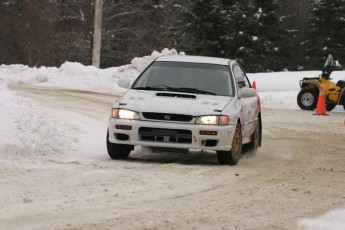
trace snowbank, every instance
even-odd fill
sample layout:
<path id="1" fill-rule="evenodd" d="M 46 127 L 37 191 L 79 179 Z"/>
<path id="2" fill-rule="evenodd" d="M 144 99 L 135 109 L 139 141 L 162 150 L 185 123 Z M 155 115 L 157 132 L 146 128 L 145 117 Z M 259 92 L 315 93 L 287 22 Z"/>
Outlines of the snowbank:
<path id="1" fill-rule="evenodd" d="M 72 145 L 72 140 L 76 142 L 76 137 L 73 136 L 73 127 L 63 124 L 52 119 L 46 114 L 36 105 L 29 100 L 18 96 L 7 88 L 6 84 L 0 81 L 0 115 L 1 119 L 0 134 L 0 162 L 7 162 L 36 161 L 41 161 L 47 158 L 51 159 L 55 156 L 47 156 L 47 154 L 61 154 L 70 149 Z"/>
<path id="2" fill-rule="evenodd" d="M 258 73 L 249 73 L 248 76 L 251 82 L 256 81 L 257 87 L 257 92 L 264 92 L 287 91 L 299 91 L 300 89 L 299 82 L 305 77 L 318 77 L 321 73 L 321 71 L 298 71 L 294 72 L 280 72 Z M 332 81 L 336 82 L 340 80 L 345 80 L 345 71 L 336 71 L 331 74 Z"/>
<path id="3" fill-rule="evenodd" d="M 156 58 L 163 55 L 184 55 L 184 53 L 179 53 L 174 49 L 171 50 L 165 49 L 160 52 L 154 51 L 151 55 L 133 59 L 130 64 L 118 67 L 114 67 L 105 69 L 99 69 L 92 66 L 85 66 L 79 63 L 71 62 L 66 62 L 58 68 L 54 67 L 48 67 L 32 68 L 22 65 L 0 65 L 0 79 L 8 83 L 21 84 L 25 84 L 43 87 L 54 87 L 68 89 L 74 89 L 100 92 L 115 93 L 120 93 L 126 90 L 117 85 L 117 80 L 121 78 L 126 78 L 133 81 L 144 68 Z"/>
<path id="4" fill-rule="evenodd" d="M 66 62 L 58 68 L 54 67 L 49 67 L 31 68 L 21 65 L 0 65 L 0 80 L 2 79 L 8 83 L 22 84 L 26 84 L 43 87 L 55 87 L 67 89 L 71 89 L 121 94 L 126 90 L 117 85 L 118 80 L 124 78 L 134 81 L 141 71 L 156 58 L 163 55 L 186 55 L 183 53 L 179 53 L 174 49 L 163 49 L 161 52 L 153 51 L 151 55 L 140 57 L 135 57 L 130 64 L 118 67 L 114 67 L 105 69 L 99 69 L 92 66 L 85 66 L 79 63 Z M 322 72 L 318 71 L 304 71 L 302 72 L 283 72 L 261 73 L 249 73 L 248 76 L 251 82 L 256 81 L 257 90 L 261 98 L 263 107 L 282 108 L 297 108 L 296 98 L 299 91 L 299 81 L 305 77 L 316 77 Z M 341 79 L 345 80 L 345 71 L 331 73 L 335 82 Z"/>
<path id="5" fill-rule="evenodd" d="M 135 57 L 131 62 L 132 66 L 137 70 L 140 72 L 146 68 L 153 60 L 163 55 L 186 55 L 183 52 L 179 53 L 174 49 L 168 50 L 170 49 L 163 49 L 162 52 L 153 51 L 151 55 L 149 56 L 139 57 Z"/>
<path id="6" fill-rule="evenodd" d="M 2 159 L 11 155 L 20 153 L 30 155 L 29 152 L 38 150 L 40 154 L 46 151 L 45 148 L 53 149 L 57 151 L 66 146 L 62 144 L 66 132 L 56 127 L 52 121 L 48 118 L 31 102 L 25 99 L 18 97 L 7 88 L 5 83 L 25 84 L 42 87 L 54 87 L 68 89 L 82 90 L 120 94 L 126 90 L 117 85 L 118 79 L 125 78 L 134 81 L 140 72 L 157 57 L 164 55 L 186 55 L 183 53 L 179 53 L 175 50 L 164 49 L 161 52 L 153 51 L 151 55 L 134 58 L 129 65 L 104 69 L 99 69 L 92 66 L 85 66 L 79 63 L 66 62 L 59 67 L 48 67 L 32 68 L 22 65 L 0 65 L 0 103 L 1 127 L 0 131 L 1 137 L 0 147 Z M 260 96 L 263 107 L 284 108 L 297 108 L 296 98 L 299 91 L 299 81 L 304 77 L 314 77 L 319 75 L 321 71 L 305 71 L 303 72 L 283 72 L 247 74 L 251 82 L 256 81 L 257 89 Z M 335 82 L 345 78 L 345 71 L 332 73 Z M 47 133 L 54 140 L 46 140 Z M 19 149 L 15 150 L 16 145 Z"/>
<path id="7" fill-rule="evenodd" d="M 303 219 L 298 222 L 298 230 L 344 230 L 345 228 L 345 209 L 337 209 L 339 210 L 334 210 L 328 212 L 322 216 L 316 219 Z"/>
<path id="8" fill-rule="evenodd" d="M 46 114 L 36 105 L 29 100 L 20 97 L 8 89 L 7 84 L 25 84 L 43 87 L 55 87 L 59 88 L 116 93 L 120 93 L 126 90 L 116 85 L 118 79 L 123 78 L 128 78 L 133 81 L 141 71 L 158 56 L 167 55 L 179 55 L 175 49 L 171 50 L 165 49 L 160 52 L 154 51 L 151 55 L 140 58 L 134 58 L 131 64 L 119 67 L 104 69 L 99 69 L 92 66 L 85 66 L 79 63 L 66 62 L 58 68 L 52 67 L 29 68 L 28 66 L 20 65 L 0 65 L 0 116 L 1 120 L 0 133 L 0 162 L 5 160 L 13 162 L 28 159 L 33 160 L 42 159 L 47 153 L 60 153 L 65 152 L 71 147 L 74 142 L 78 142 L 77 138 L 72 135 L 77 132 L 71 126 L 54 120 Z"/>

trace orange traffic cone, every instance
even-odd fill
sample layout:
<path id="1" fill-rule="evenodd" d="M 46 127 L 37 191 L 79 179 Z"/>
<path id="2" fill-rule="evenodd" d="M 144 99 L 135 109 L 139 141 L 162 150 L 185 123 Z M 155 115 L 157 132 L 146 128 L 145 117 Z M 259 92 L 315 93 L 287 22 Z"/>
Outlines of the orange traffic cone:
<path id="1" fill-rule="evenodd" d="M 316 113 L 313 115 L 329 115 L 326 112 L 326 106 L 324 94 L 324 90 L 322 86 L 320 89 L 319 96 L 317 104 Z"/>
<path id="2" fill-rule="evenodd" d="M 256 81 L 253 81 L 252 86 L 252 88 L 256 90 Z"/>

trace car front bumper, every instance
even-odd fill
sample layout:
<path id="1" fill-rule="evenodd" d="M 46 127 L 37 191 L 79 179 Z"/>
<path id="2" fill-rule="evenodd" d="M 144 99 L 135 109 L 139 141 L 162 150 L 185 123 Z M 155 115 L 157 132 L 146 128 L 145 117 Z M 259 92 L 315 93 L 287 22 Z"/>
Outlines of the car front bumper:
<path id="1" fill-rule="evenodd" d="M 173 148 L 190 149 L 216 150 L 223 151 L 230 150 L 236 126 L 232 124 L 223 126 L 203 125 L 184 123 L 162 122 L 155 122 L 139 120 L 129 120 L 110 118 L 109 121 L 109 142 L 114 143 L 132 145 L 139 145 L 153 147 Z M 213 135 L 202 135 L 201 131 L 213 132 Z"/>

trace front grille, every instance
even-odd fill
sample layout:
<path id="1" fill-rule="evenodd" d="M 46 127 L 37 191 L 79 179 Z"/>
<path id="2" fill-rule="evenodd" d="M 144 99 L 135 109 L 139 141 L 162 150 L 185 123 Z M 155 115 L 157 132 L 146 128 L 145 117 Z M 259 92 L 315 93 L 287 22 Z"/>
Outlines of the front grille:
<path id="1" fill-rule="evenodd" d="M 146 119 L 159 120 L 173 121 L 188 122 L 192 121 L 193 117 L 194 116 L 188 115 L 177 114 L 163 113 L 158 113 L 144 112 L 143 115 Z"/>
<path id="2" fill-rule="evenodd" d="M 189 144 L 192 143 L 192 132 L 189 130 L 170 129 L 152 128 L 145 127 L 141 127 L 140 129 L 139 127 L 139 135 L 141 140 L 144 141 L 160 142 L 173 143 Z"/>

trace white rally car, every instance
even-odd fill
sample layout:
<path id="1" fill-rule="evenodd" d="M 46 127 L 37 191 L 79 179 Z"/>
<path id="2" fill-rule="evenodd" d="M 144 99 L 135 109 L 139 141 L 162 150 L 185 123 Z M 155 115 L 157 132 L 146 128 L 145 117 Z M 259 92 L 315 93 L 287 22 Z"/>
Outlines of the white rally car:
<path id="1" fill-rule="evenodd" d="M 154 149 L 167 150 L 178 150 L 185 151 L 189 149 L 199 149 L 216 151 L 219 164 L 237 165 L 245 146 L 251 153 L 256 153 L 261 145 L 262 130 L 260 100 L 241 67 L 233 60 L 209 57 L 189 56 L 162 56 L 153 61 L 139 76 L 133 83 L 123 79 L 117 83 L 121 86 L 130 89 L 113 104 L 107 135 L 107 150 L 111 159 L 123 159 L 127 158 L 136 145 L 146 146 Z"/>

